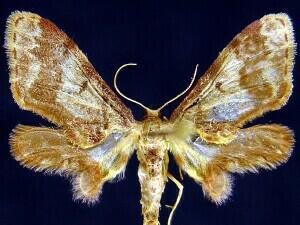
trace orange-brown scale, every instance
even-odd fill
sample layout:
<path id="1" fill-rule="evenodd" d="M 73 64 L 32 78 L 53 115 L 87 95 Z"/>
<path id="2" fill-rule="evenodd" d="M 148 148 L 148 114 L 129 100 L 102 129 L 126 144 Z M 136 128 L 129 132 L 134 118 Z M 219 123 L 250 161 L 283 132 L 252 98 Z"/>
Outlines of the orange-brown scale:
<path id="1" fill-rule="evenodd" d="M 11 65 L 20 67 L 11 69 L 12 78 L 15 77 L 22 78 L 22 80 L 13 82 L 11 86 L 16 101 L 22 101 L 21 107 L 27 109 L 31 110 L 45 117 L 58 125 L 63 126 L 73 144 L 83 146 L 92 146 L 104 140 L 107 134 L 104 130 L 111 130 L 120 127 L 130 127 L 134 121 L 132 114 L 110 89 L 100 77 L 73 41 L 51 22 L 36 15 L 35 16 L 19 17 L 19 12 L 12 15 L 9 24 L 14 23 L 16 27 L 12 30 L 11 25 L 8 26 L 7 48 L 12 55 L 14 60 L 19 62 Z M 62 78 L 64 75 L 62 69 L 58 66 L 61 62 L 62 58 L 57 58 L 55 51 L 59 47 L 61 50 L 62 56 L 65 60 L 72 55 L 76 58 L 79 67 L 86 76 L 87 82 L 81 84 L 81 93 L 86 89 L 88 80 L 97 94 L 101 96 L 103 101 L 107 104 L 103 109 L 103 118 L 98 127 L 95 122 L 93 129 L 87 127 L 82 130 L 74 128 L 74 124 L 79 126 L 91 124 L 84 121 L 69 114 L 65 109 L 64 105 L 56 104 L 57 96 L 58 91 L 62 89 Z M 15 41 L 20 24 L 23 26 L 23 20 L 26 20 L 26 24 L 28 31 L 35 31 L 35 29 L 41 29 L 40 35 L 31 39 L 23 34 L 19 39 L 19 45 L 30 46 L 34 44 L 38 46 L 25 52 L 17 59 L 17 52 L 13 44 L 8 41 Z M 28 72 L 28 66 L 31 61 L 26 57 L 31 54 L 39 60 L 40 65 L 40 69 L 39 73 L 29 88 L 22 85 Z M 106 107 L 108 107 L 122 118 L 115 120 L 118 124 L 117 127 L 110 125 L 113 123 L 106 121 L 112 119 L 112 115 L 107 112 Z M 89 108 L 85 111 L 90 115 L 95 114 Z M 54 76 L 50 75 L 49 70 L 56 75 Z M 37 103 L 34 102 L 30 99 L 34 99 Z M 100 126 L 104 123 L 105 127 Z M 14 18 L 17 22 L 13 22 Z M 9 35 L 13 36 L 10 39 Z M 104 134 L 99 136 L 99 133 Z"/>
<path id="2" fill-rule="evenodd" d="M 205 118 L 209 116 L 209 111 L 201 111 L 201 108 L 196 108 L 201 104 L 200 100 L 203 94 L 204 88 L 207 88 L 217 77 L 222 75 L 222 70 L 226 65 L 226 58 L 230 57 L 234 54 L 237 59 L 242 60 L 245 64 L 240 70 L 240 90 L 247 90 L 252 95 L 254 99 L 263 97 L 266 101 L 259 106 L 259 111 L 256 107 L 249 111 L 242 114 L 235 124 L 241 127 L 245 122 L 259 116 L 266 111 L 278 109 L 286 102 L 291 92 L 290 78 L 291 76 L 291 62 L 293 61 L 294 43 L 293 36 L 288 19 L 285 15 L 279 15 L 280 18 L 274 18 L 280 20 L 280 23 L 286 27 L 285 34 L 282 30 L 280 34 L 284 37 L 283 41 L 278 41 L 275 43 L 278 49 L 269 49 L 265 46 L 269 36 L 265 36 L 260 33 L 263 26 L 275 26 L 273 21 L 267 16 L 254 22 L 248 26 L 238 35 L 234 38 L 200 79 L 193 89 L 185 99 L 171 115 L 171 121 L 180 120 L 185 111 L 195 112 L 194 119 L 197 124 L 197 120 L 204 122 Z M 278 85 L 269 83 L 262 75 L 263 68 L 259 69 L 254 69 L 251 73 L 247 72 L 247 68 L 254 68 L 257 64 L 265 60 L 274 65 L 272 68 L 277 67 L 276 73 L 280 74 L 284 74 L 281 82 L 275 95 L 274 85 Z M 214 86 L 219 93 L 219 100 L 223 95 L 227 95 L 226 90 L 220 89 L 220 82 L 217 80 Z M 281 51 L 285 51 L 285 55 L 279 55 Z M 262 87 L 257 86 L 258 83 L 263 83 Z M 211 137 L 207 136 L 206 142 Z"/>
<path id="3" fill-rule="evenodd" d="M 48 128 L 44 128 L 25 126 L 19 126 L 14 130 L 14 134 L 10 137 L 11 152 L 14 157 L 24 166 L 31 169 L 35 169 L 37 171 L 44 171 L 47 173 L 57 173 L 61 175 L 72 176 L 73 180 L 74 198 L 90 202 L 97 201 L 105 175 L 105 171 L 102 171 L 97 162 L 91 160 L 81 151 L 73 146 L 66 140 L 62 131 Z"/>

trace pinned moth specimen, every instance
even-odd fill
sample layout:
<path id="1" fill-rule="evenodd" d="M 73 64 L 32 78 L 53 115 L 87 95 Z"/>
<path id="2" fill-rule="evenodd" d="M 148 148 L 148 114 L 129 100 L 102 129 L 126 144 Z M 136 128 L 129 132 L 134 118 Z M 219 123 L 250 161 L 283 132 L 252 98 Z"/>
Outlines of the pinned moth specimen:
<path id="1" fill-rule="evenodd" d="M 116 73 L 114 82 L 117 92 L 126 99 L 136 103 L 146 109 L 146 115 L 143 121 L 136 121 L 131 112 L 101 78 L 86 57 L 69 37 L 50 21 L 32 13 L 26 12 L 15 12 L 8 18 L 5 40 L 10 72 L 11 91 L 16 102 L 21 108 L 37 113 L 55 124 L 56 128 L 17 125 L 10 137 L 11 153 L 20 164 L 30 169 L 55 173 L 71 177 L 75 199 L 90 203 L 97 202 L 104 183 L 123 175 L 128 159 L 136 152 L 139 162 L 138 175 L 141 188 L 141 201 L 144 225 L 158 225 L 161 196 L 169 179 L 175 182 L 179 189 L 179 195 L 172 209 L 168 222 L 170 225 L 172 216 L 182 194 L 183 186 L 168 171 L 169 152 L 173 156 L 179 168 L 201 185 L 205 196 L 217 204 L 223 203 L 230 196 L 232 188 L 231 173 L 257 172 L 259 168 L 272 169 L 286 161 L 290 155 L 294 143 L 293 132 L 287 127 L 275 124 L 258 125 L 242 128 L 246 123 L 268 112 L 281 108 L 287 101 L 292 91 L 292 73 L 295 50 L 295 45 L 291 21 L 286 14 L 271 14 L 253 22 L 234 38 L 193 87 L 197 66 L 190 86 L 186 90 L 157 109 L 149 109 L 141 103 L 125 96 L 117 87 L 116 80 L 121 69 L 131 64 L 124 65 Z M 185 93 L 192 86 L 191 91 L 175 110 L 169 119 L 161 116 L 160 110 Z"/>

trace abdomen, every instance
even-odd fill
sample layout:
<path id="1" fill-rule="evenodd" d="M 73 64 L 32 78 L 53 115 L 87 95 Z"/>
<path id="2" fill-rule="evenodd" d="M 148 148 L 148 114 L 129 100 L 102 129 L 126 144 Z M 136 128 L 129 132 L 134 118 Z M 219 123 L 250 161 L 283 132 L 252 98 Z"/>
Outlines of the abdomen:
<path id="1" fill-rule="evenodd" d="M 168 160 L 167 149 L 164 144 L 163 140 L 152 138 L 151 139 L 147 138 L 147 140 L 141 140 L 141 143 L 137 151 L 138 160 L 140 161 L 138 172 L 139 181 L 141 186 L 141 199 L 142 211 L 144 219 L 144 225 L 157 225 L 160 223 L 158 221 L 161 197 L 164 190 L 165 184 L 167 180 L 167 170 Z"/>

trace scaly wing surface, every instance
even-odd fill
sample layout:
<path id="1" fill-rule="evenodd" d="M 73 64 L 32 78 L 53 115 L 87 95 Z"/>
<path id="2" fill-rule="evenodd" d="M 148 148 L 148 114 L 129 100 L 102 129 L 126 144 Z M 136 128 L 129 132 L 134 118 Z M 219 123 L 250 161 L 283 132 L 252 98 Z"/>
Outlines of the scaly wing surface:
<path id="1" fill-rule="evenodd" d="M 295 50 L 295 44 L 291 22 L 286 14 L 270 14 L 252 23 L 248 26 L 230 42 L 203 76 L 199 80 L 193 89 L 180 105 L 176 109 L 170 118 L 174 121 L 187 120 L 193 122 L 204 139 L 208 141 L 211 137 L 210 130 L 214 133 L 214 124 L 220 127 L 219 124 L 228 129 L 231 127 L 240 127 L 250 120 L 260 116 L 266 112 L 281 108 L 287 102 L 292 90 L 292 73 Z M 212 142 L 222 142 L 222 132 L 220 132 L 219 140 L 215 138 Z M 226 128 L 223 135 L 226 137 Z"/>
<path id="2" fill-rule="evenodd" d="M 170 137 L 171 149 L 179 166 L 198 182 L 202 184 L 203 190 L 214 202 L 221 203 L 228 197 L 231 189 L 231 180 L 229 172 L 256 171 L 260 168 L 272 168 L 287 160 L 293 145 L 293 133 L 286 127 L 275 125 L 263 125 L 242 129 L 244 124 L 266 112 L 281 108 L 287 102 L 292 90 L 292 74 L 295 46 L 291 21 L 286 14 L 272 14 L 263 17 L 248 26 L 230 42 L 184 100 L 172 114 L 171 119 L 174 123 L 175 133 Z"/>
<path id="3" fill-rule="evenodd" d="M 53 129 L 40 127 L 18 126 L 11 135 L 11 151 L 16 160 L 26 167 L 40 171 L 52 172 L 73 177 L 74 198 L 89 202 L 97 201 L 103 183 L 123 174 L 126 164 L 134 149 L 135 139 L 129 131 L 135 123 L 132 114 L 110 89 L 97 73 L 86 57 L 72 40 L 55 25 L 50 21 L 35 14 L 24 12 L 15 12 L 8 18 L 5 42 L 9 64 L 11 89 L 15 100 L 22 109 L 29 110 L 42 116 L 57 125 L 59 129 Z"/>
<path id="4" fill-rule="evenodd" d="M 42 127 L 37 127 L 18 125 L 11 136 L 10 142 L 11 146 L 11 153 L 20 164 L 36 171 L 43 171 L 47 173 L 53 173 L 61 175 L 71 176 L 72 180 L 74 194 L 74 198 L 91 203 L 97 201 L 102 189 L 103 184 L 107 181 L 114 179 L 118 176 L 122 176 L 126 166 L 127 162 L 133 151 L 132 146 L 136 138 L 131 136 L 123 137 L 121 133 L 112 134 L 101 144 L 89 149 L 81 149 L 71 144 L 65 135 L 64 131 L 59 129 L 54 129 Z"/>
<path id="5" fill-rule="evenodd" d="M 294 142 L 293 133 L 289 128 L 279 125 L 274 124 L 270 125 L 259 125 L 248 128 L 242 129 L 238 131 L 234 140 L 227 144 L 216 144 L 208 143 L 199 137 L 194 140 L 190 139 L 183 140 L 176 137 L 171 137 L 170 140 L 172 152 L 176 161 L 180 168 L 184 171 L 197 182 L 201 184 L 205 195 L 218 204 L 222 203 L 230 196 L 232 187 L 232 179 L 230 173 L 258 172 L 258 169 L 272 169 L 284 162 L 289 158 Z"/>
<path id="6" fill-rule="evenodd" d="M 111 90 L 98 74 L 85 56 L 71 39 L 54 24 L 50 21 L 41 17 L 38 15 L 26 12 L 15 12 L 8 19 L 5 40 L 5 46 L 7 50 L 10 73 L 10 80 L 12 93 L 15 100 L 21 108 L 32 111 L 46 118 L 64 129 L 70 141 L 74 144 L 83 148 L 91 147 L 103 141 L 110 133 L 128 130 L 134 122 L 134 119 L 131 112 L 119 99 Z"/>

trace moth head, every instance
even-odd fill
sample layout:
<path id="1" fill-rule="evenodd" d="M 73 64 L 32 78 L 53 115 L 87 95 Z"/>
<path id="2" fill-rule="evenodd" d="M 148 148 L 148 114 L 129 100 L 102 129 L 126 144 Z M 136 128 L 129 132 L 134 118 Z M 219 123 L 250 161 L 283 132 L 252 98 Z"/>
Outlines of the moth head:
<path id="1" fill-rule="evenodd" d="M 186 89 L 176 96 L 165 103 L 160 107 L 154 110 L 147 107 L 141 103 L 135 100 L 128 97 L 122 93 L 119 89 L 117 85 L 117 78 L 119 74 L 120 71 L 124 68 L 128 66 L 135 66 L 138 64 L 134 63 L 129 63 L 121 66 L 116 72 L 114 78 L 114 86 L 116 90 L 121 96 L 127 100 L 132 102 L 140 106 L 146 110 L 146 118 L 161 118 L 161 113 L 159 112 L 169 104 L 177 99 L 186 93 L 192 86 L 195 80 L 195 79 L 197 72 L 198 64 L 196 65 L 194 73 L 191 81 L 189 85 Z"/>

